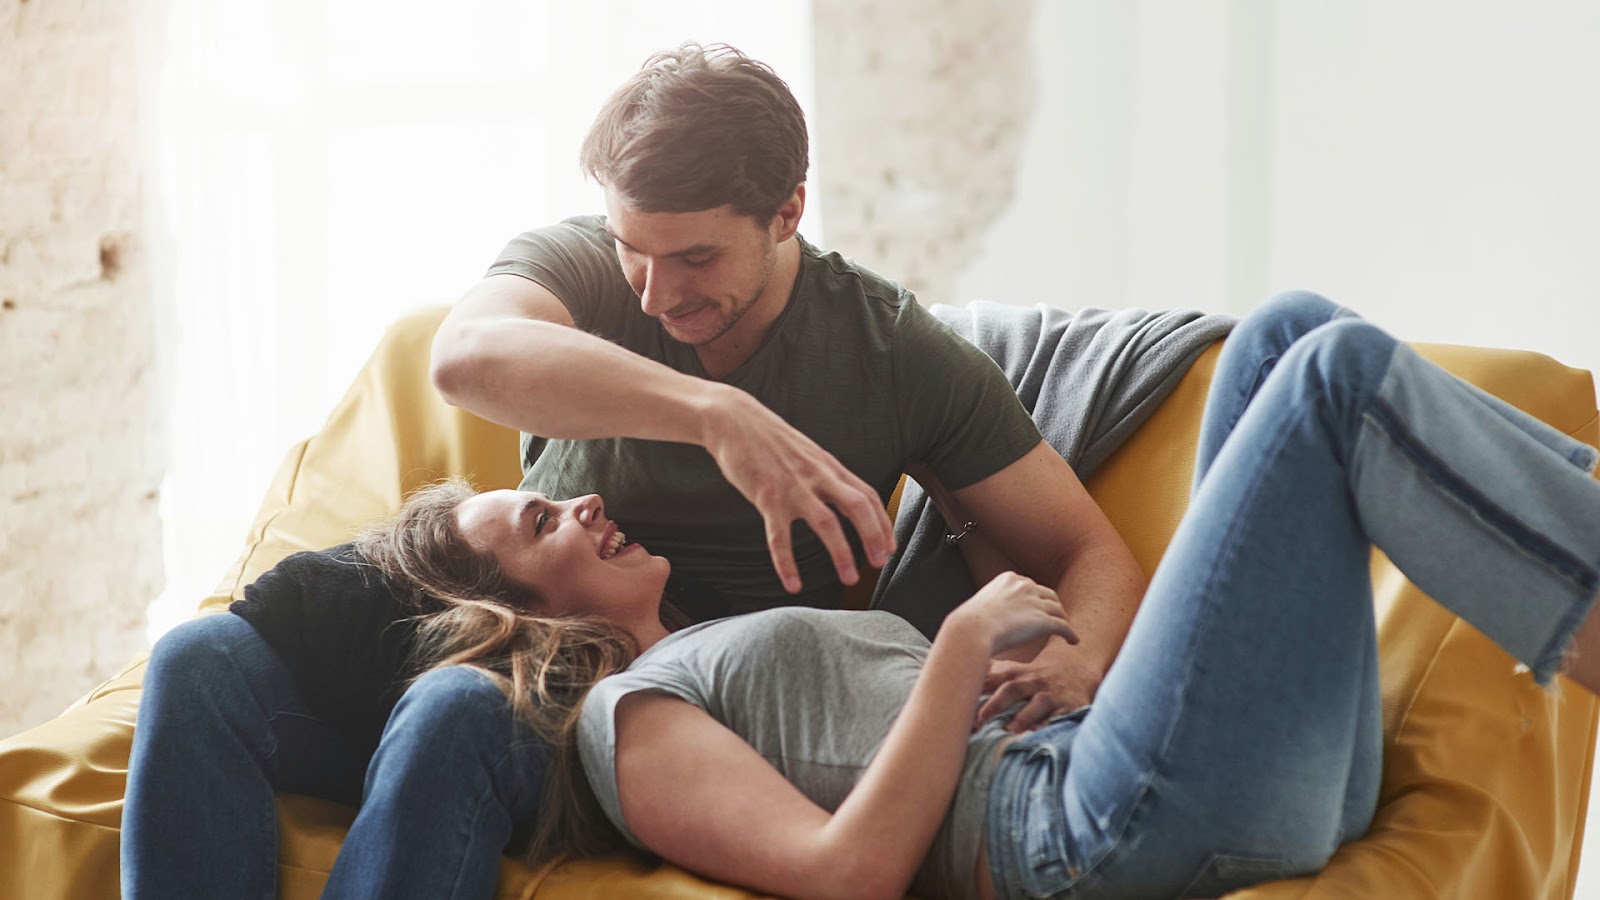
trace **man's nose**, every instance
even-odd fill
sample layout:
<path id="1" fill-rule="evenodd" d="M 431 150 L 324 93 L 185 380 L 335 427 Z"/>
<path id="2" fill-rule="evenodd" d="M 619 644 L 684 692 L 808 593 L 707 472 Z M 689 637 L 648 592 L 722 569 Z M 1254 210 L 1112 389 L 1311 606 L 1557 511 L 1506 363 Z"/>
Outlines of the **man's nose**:
<path id="1" fill-rule="evenodd" d="M 659 266 L 652 261 L 646 263 L 643 269 L 643 283 L 639 292 L 641 310 L 649 316 L 657 317 L 671 309 L 674 304 L 668 288 L 668 280 Z"/>

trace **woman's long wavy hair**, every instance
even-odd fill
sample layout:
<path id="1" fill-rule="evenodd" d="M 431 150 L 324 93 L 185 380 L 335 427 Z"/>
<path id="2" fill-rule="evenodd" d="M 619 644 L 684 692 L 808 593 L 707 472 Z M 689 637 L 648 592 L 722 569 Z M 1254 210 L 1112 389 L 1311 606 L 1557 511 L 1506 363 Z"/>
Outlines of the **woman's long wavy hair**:
<path id="1" fill-rule="evenodd" d="M 601 616 L 545 616 L 537 613 L 539 598 L 525 588 L 509 581 L 491 556 L 476 551 L 461 533 L 455 516 L 460 504 L 476 493 L 464 479 L 453 478 L 413 492 L 394 517 L 365 531 L 355 540 L 359 550 L 414 607 L 432 611 L 420 615 L 415 670 L 418 676 L 444 666 L 465 665 L 481 671 L 507 694 L 512 710 L 553 750 L 551 765 L 545 779 L 541 814 L 523 859 L 536 865 L 564 852 L 588 857 L 620 846 L 621 837 L 602 812 L 582 773 L 575 743 L 581 704 L 589 689 L 603 677 L 626 668 L 640 653 L 633 636 Z"/>

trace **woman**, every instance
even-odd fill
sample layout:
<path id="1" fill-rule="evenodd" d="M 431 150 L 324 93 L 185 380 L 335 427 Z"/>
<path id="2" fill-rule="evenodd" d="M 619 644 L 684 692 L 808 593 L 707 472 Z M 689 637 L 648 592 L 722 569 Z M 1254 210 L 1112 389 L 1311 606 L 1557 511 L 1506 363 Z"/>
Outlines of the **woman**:
<path id="1" fill-rule="evenodd" d="M 1367 323 L 1313 295 L 1289 295 L 1248 318 L 1226 346 L 1207 407 L 1192 502 L 1095 703 L 1026 736 L 1007 736 L 995 723 L 971 733 L 989 658 L 1001 650 L 1067 630 L 1051 591 L 1013 575 L 995 579 L 949 617 L 931 646 L 887 614 L 784 609 L 697 626 L 669 636 L 652 615 L 668 564 L 633 546 L 608 559 L 617 534 L 596 497 L 561 503 L 490 493 L 463 503 L 459 521 L 472 542 L 537 586 L 566 568 L 615 579 L 603 608 L 560 606 L 560 612 L 598 612 L 625 629 L 644 652 L 627 671 L 601 681 L 583 703 L 578 739 L 584 768 L 608 817 L 630 842 L 710 877 L 789 896 L 1025 896 L 1112 897 L 1209 896 L 1262 881 L 1319 870 L 1339 845 L 1370 827 L 1380 775 L 1380 713 L 1368 557 L 1375 542 L 1419 585 L 1516 655 L 1546 684 L 1561 668 L 1591 692 L 1600 686 L 1600 617 L 1588 615 L 1600 585 L 1600 487 L 1589 478 L 1597 453 L 1456 380 Z"/>

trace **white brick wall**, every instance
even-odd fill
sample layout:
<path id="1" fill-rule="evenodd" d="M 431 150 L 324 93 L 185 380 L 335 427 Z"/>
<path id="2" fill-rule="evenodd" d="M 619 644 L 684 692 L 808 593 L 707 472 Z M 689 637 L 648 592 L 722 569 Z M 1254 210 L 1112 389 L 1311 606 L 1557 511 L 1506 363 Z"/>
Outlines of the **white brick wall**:
<path id="1" fill-rule="evenodd" d="M 140 247 L 139 140 L 136 110 L 134 4 L 123 0 L 0 0 L 0 409 L 0 670 L 7 688 L 0 695 L 0 737 L 46 720 L 129 659 L 142 646 L 144 609 L 160 587 L 160 530 L 156 503 L 163 453 L 154 352 L 153 311 Z"/>
<path id="2" fill-rule="evenodd" d="M 828 245 L 914 290 L 924 303 L 958 303 L 972 298 L 954 296 L 955 282 L 991 224 L 1011 203 L 1019 155 L 1034 99 L 1032 52 L 1028 35 L 1035 8 L 1032 2 L 973 2 L 969 0 L 891 0 L 861 4 L 850 0 L 813 0 L 817 118 L 811 124 L 814 160 L 822 160 L 812 188 L 823 193 Z"/>

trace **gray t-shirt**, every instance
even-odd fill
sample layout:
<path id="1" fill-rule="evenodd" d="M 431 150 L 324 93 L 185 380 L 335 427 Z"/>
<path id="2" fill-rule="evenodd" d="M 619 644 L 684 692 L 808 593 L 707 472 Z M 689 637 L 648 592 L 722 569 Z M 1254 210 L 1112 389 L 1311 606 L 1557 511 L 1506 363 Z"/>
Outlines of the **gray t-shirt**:
<path id="1" fill-rule="evenodd" d="M 722 381 L 746 391 L 830 452 L 886 499 L 908 464 L 923 462 L 951 489 L 968 486 L 1005 468 L 1038 444 L 1041 435 L 995 363 L 922 308 L 908 291 L 834 253 L 825 253 L 802 239 L 800 271 L 790 301 L 753 357 Z M 793 598 L 784 591 L 772 565 L 760 514 L 723 477 L 709 454 L 696 445 L 621 439 L 549 441 L 524 435 L 524 488 L 562 499 L 597 491 L 629 538 L 672 560 L 679 603 L 697 620 L 786 604 L 837 607 L 841 587 L 826 548 L 803 522 L 794 532 L 794 552 L 806 592 Z M 602 217 L 591 215 L 523 234 L 510 242 L 488 273 L 514 273 L 543 285 L 564 303 L 578 327 L 683 373 L 707 378 L 693 347 L 668 337 L 657 321 L 643 312 L 621 269 Z M 695 608 L 695 586 L 724 602 Z"/>
<path id="2" fill-rule="evenodd" d="M 929 652 L 928 639 L 901 618 L 882 611 L 828 611 L 790 607 L 701 624 L 669 635 L 642 655 L 625 671 L 602 680 L 584 700 L 579 727 L 579 751 L 586 776 L 608 817 L 631 843 L 645 849 L 623 820 L 615 772 L 615 707 L 623 696 L 643 690 L 666 692 L 698 707 L 746 741 L 804 795 L 828 811 L 835 811 L 860 779 L 907 700 Z M 988 788 L 1005 734 L 1006 716 L 990 720 L 969 739 L 963 775 L 952 804 L 913 882 L 913 891 L 926 897 L 976 897 L 973 875 L 984 825 Z"/>

